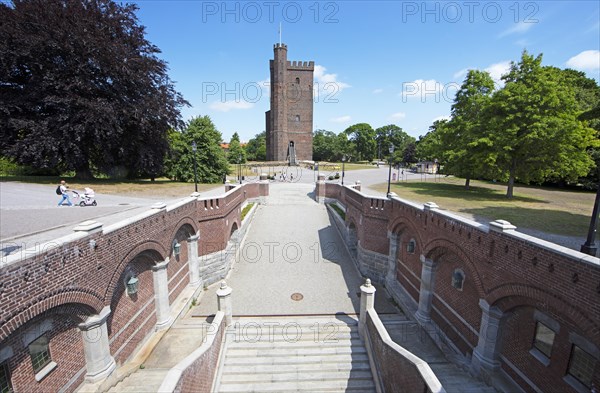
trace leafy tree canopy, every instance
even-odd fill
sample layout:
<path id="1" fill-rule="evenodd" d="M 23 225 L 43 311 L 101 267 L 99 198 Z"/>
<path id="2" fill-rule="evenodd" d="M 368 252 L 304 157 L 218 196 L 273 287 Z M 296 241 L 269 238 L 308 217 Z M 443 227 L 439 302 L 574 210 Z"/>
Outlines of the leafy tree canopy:
<path id="1" fill-rule="evenodd" d="M 235 164 L 240 163 L 246 163 L 246 151 L 241 147 L 239 135 L 235 132 L 232 136 L 227 154 L 227 158 L 229 163 Z"/>
<path id="2" fill-rule="evenodd" d="M 246 155 L 248 160 L 253 161 L 266 161 L 266 133 L 264 130 L 262 133 L 256 134 L 254 138 L 250 139 L 245 147 Z"/>
<path id="3" fill-rule="evenodd" d="M 171 146 L 165 165 L 167 169 L 167 175 L 174 180 L 190 182 L 194 181 L 194 157 L 196 160 L 198 181 L 202 183 L 218 183 L 222 181 L 225 174 L 229 172 L 229 166 L 223 150 L 220 146 L 222 135 L 216 128 L 208 116 L 194 118 L 188 122 L 187 127 L 182 131 L 171 131 L 169 135 Z M 196 145 L 196 152 L 193 151 L 193 141 Z"/>
<path id="4" fill-rule="evenodd" d="M 164 154 L 168 148 L 168 129 L 181 127 L 180 108 L 187 104 L 168 77 L 166 63 L 156 56 L 161 51 L 145 38 L 145 28 L 138 23 L 135 4 L 122 5 L 109 0 L 14 0 L 11 5 L 0 3 L 0 126 L 2 133 L 0 140 L 0 153 L 13 158 L 19 163 L 42 168 L 58 168 L 62 170 L 75 170 L 78 177 L 91 177 L 92 169 L 108 173 L 117 168 L 124 168 L 129 175 L 147 174 L 154 175 L 161 173 Z"/>

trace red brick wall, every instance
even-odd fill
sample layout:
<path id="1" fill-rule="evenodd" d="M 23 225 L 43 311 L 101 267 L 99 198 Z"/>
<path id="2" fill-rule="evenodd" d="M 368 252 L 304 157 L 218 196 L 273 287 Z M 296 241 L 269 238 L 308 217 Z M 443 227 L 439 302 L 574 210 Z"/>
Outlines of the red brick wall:
<path id="1" fill-rule="evenodd" d="M 446 215 L 439 211 L 427 211 L 420 205 L 400 201 L 386 202 L 382 210 L 373 207 L 374 199 L 351 191 L 336 184 L 326 184 L 325 190 L 316 189 L 325 196 L 338 199 L 347 209 L 347 224 L 351 220 L 357 223 L 361 247 L 387 255 L 387 230 L 401 235 L 398 258 L 404 265 L 397 263 L 397 280 L 417 302 L 419 296 L 406 280 L 418 288 L 420 284 L 409 271 L 421 277 L 421 264 L 417 259 L 420 254 L 436 262 L 437 267 L 433 306 L 440 312 L 432 311 L 432 318 L 448 335 L 464 354 L 477 344 L 478 336 L 454 315 L 453 311 L 479 332 L 481 311 L 478 305 L 480 298 L 508 314 L 522 307 L 536 308 L 552 315 L 561 322 L 561 332 L 555 347 L 550 367 L 529 370 L 533 320 L 530 313 L 517 312 L 506 325 L 503 352 L 520 370 L 545 390 L 574 391 L 562 379 L 566 372 L 571 346 L 565 339 L 570 332 L 576 332 L 600 349 L 600 265 L 597 259 L 575 253 L 571 256 L 551 250 L 538 243 L 507 234 L 490 231 L 481 225 Z M 463 292 L 450 287 L 450 276 L 455 268 L 461 268 L 466 275 Z M 415 256 L 406 255 L 404 248 L 411 237 L 417 241 Z M 363 223 L 379 221 L 379 228 L 373 225 L 368 230 L 358 225 L 362 218 Z M 515 377 L 522 387 L 530 389 L 525 382 Z M 595 375 L 600 375 L 598 361 Z M 448 320 L 453 329 L 446 325 L 444 318 Z"/>
<path id="2" fill-rule="evenodd" d="M 210 393 L 212 385 L 214 379 L 218 364 L 217 365 L 224 334 L 226 327 L 223 318 L 214 339 L 213 345 L 205 352 L 189 367 L 184 371 L 175 391 L 199 393 Z"/>
<path id="3" fill-rule="evenodd" d="M 247 199 L 268 195 L 268 183 L 252 183 L 237 188 L 225 196 L 204 201 L 192 201 L 168 210 L 156 210 L 154 215 L 142 218 L 123 227 L 109 227 L 85 236 L 59 239 L 53 244 L 38 248 L 36 253 L 28 251 L 16 256 L 2 259 L 0 274 L 0 349 L 18 340 L 24 330 L 36 319 L 66 305 L 75 305 L 86 311 L 79 322 L 91 315 L 97 314 L 107 305 L 111 307 L 111 313 L 107 321 L 111 353 L 119 363 L 123 362 L 153 329 L 156 322 L 152 273 L 151 266 L 170 257 L 170 262 L 167 269 L 171 302 L 189 282 L 187 265 L 188 255 L 186 239 L 192 234 L 200 230 L 199 249 L 201 255 L 207 244 L 216 251 L 225 247 L 232 223 L 240 224 L 240 206 Z M 20 350 L 15 350 L 9 364 L 13 387 L 18 391 L 57 391 L 85 367 L 81 334 L 75 322 L 64 319 L 70 326 L 52 336 L 50 346 L 58 367 L 38 384 L 33 378 L 30 359 Z M 125 296 L 124 271 L 129 267 L 137 273 L 140 284 L 136 298 Z M 172 257 L 172 242 L 176 237 L 182 245 L 179 259 Z M 85 370 L 73 386 L 83 381 Z"/>
<path id="4" fill-rule="evenodd" d="M 52 320 L 52 328 L 44 334 L 48 337 L 51 358 L 59 365 L 38 383 L 34 378 L 35 375 L 29 353 L 28 346 L 24 346 L 23 335 L 14 334 L 2 343 L 3 347 L 10 346 L 14 354 L 7 363 L 11 374 L 11 381 L 15 391 L 29 392 L 38 391 L 57 391 L 63 387 L 69 379 L 73 377 L 75 373 L 85 367 L 82 337 L 77 325 L 82 322 L 90 311 L 84 307 L 75 305 L 63 305 L 50 310 L 30 321 L 21 330 L 22 334 L 28 331 L 27 335 L 32 341 L 44 332 L 36 330 L 36 325 L 47 320 Z M 85 373 L 82 373 L 78 379 L 66 390 L 70 392 L 74 390 L 82 381 Z"/>

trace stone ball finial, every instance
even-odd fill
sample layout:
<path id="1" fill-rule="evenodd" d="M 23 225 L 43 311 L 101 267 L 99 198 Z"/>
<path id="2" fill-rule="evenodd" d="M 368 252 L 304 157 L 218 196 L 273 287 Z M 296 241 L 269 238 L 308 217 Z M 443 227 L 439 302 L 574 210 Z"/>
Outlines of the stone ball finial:
<path id="1" fill-rule="evenodd" d="M 226 281 L 222 281 L 220 285 L 220 289 L 226 289 L 227 287 Z"/>
<path id="2" fill-rule="evenodd" d="M 368 277 L 365 282 L 365 286 L 368 287 L 372 286 L 371 285 L 371 281 Z"/>

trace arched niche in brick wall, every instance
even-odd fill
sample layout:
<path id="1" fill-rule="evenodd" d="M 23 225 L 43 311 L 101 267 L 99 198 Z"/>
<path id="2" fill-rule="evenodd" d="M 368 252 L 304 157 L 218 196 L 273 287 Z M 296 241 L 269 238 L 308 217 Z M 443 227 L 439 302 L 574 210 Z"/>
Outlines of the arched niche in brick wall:
<path id="1" fill-rule="evenodd" d="M 387 229 L 398 237 L 397 258 L 406 255 L 409 251 L 409 246 L 412 240 L 414 247 L 410 253 L 418 255 L 422 249 L 423 239 L 422 241 L 421 235 L 412 222 L 403 217 L 399 217 L 392 221 Z"/>
<path id="2" fill-rule="evenodd" d="M 159 252 L 150 249 L 142 251 L 129 260 L 123 267 L 115 283 L 110 302 L 111 313 L 107 320 L 107 328 L 109 337 L 111 341 L 111 353 L 119 353 L 117 360 L 123 362 L 135 348 L 135 342 L 144 337 L 153 329 L 156 322 L 155 311 L 155 289 L 152 268 L 165 260 Z M 127 281 L 134 276 L 137 280 L 137 289 L 135 293 L 130 293 L 127 289 Z"/>
<path id="3" fill-rule="evenodd" d="M 234 221 L 231 226 L 231 228 L 229 234 L 229 239 L 230 241 L 233 237 L 235 239 L 236 232 L 239 230 L 237 222 Z"/>
<path id="4" fill-rule="evenodd" d="M 600 345 L 600 326 L 587 316 L 588 314 L 576 306 L 566 301 L 552 288 L 546 289 L 518 283 L 504 283 L 492 289 L 484 299 L 492 306 L 498 307 L 503 313 L 509 313 L 513 310 L 519 307 L 531 307 L 546 312 L 550 312 L 565 320 L 582 334 Z"/>
<path id="5" fill-rule="evenodd" d="M 435 263 L 442 263 L 445 261 L 453 265 L 453 270 L 460 267 L 465 275 L 465 280 L 472 282 L 477 291 L 478 298 L 484 298 L 486 292 L 476 266 L 468 253 L 455 243 L 445 239 L 436 239 L 423 246 L 422 253 L 426 258 L 431 260 Z"/>
<path id="6" fill-rule="evenodd" d="M 8 317 L 6 321 L 0 321 L 0 326 L 5 326 L 8 328 L 0 330 L 0 341 L 3 341 L 11 334 L 29 321 L 36 318 L 57 308 L 69 305 L 77 305 L 89 310 L 89 315 L 100 313 L 104 305 L 99 295 L 86 290 L 82 288 L 67 288 L 57 291 L 48 297 L 46 293 L 43 297 L 31 304 L 22 304 L 13 314 Z"/>
<path id="7" fill-rule="evenodd" d="M 24 324 L 11 333 L 7 338 L 2 340 L 3 348 L 10 348 L 10 357 L 1 361 L 8 366 L 15 391 L 55 391 L 76 375 L 81 365 L 85 363 L 81 333 L 78 325 L 86 320 L 91 315 L 96 314 L 96 310 L 88 304 L 78 303 L 65 303 L 47 310 L 30 319 Z M 51 372 L 38 382 L 32 376 L 33 368 L 29 345 L 43 336 L 48 345 L 47 360 L 58 364 Z"/>

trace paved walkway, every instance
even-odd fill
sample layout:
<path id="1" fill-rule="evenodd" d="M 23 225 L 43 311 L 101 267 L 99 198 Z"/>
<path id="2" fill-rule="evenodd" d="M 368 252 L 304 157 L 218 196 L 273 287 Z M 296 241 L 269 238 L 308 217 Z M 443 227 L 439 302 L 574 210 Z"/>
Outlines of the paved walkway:
<path id="1" fill-rule="evenodd" d="M 270 187 L 270 194 L 265 205 L 259 206 L 245 240 L 239 250 L 239 255 L 227 280 L 228 285 L 233 289 L 233 313 L 238 316 L 259 315 L 329 314 L 343 313 L 356 314 L 359 310 L 359 288 L 363 281 L 347 253 L 336 230 L 331 223 L 325 206 L 315 202 L 312 195 L 314 188 L 313 184 L 291 183 L 273 183 Z M 216 311 L 216 291 L 219 285 L 213 285 L 205 294 L 201 303 L 194 311 L 194 315 L 210 315 Z M 395 308 L 382 300 L 378 305 L 379 312 L 394 312 Z M 294 293 L 302 294 L 302 301 L 291 300 Z"/>

